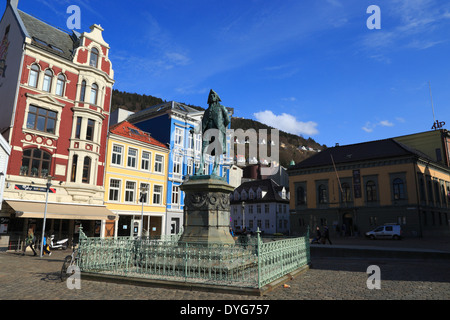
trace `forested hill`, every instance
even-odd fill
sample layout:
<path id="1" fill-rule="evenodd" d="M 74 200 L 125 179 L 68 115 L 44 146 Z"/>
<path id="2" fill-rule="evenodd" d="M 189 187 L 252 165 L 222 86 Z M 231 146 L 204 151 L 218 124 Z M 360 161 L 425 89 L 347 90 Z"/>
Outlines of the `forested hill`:
<path id="1" fill-rule="evenodd" d="M 279 132 L 280 148 L 279 154 L 281 166 L 288 167 L 292 160 L 297 163 L 307 158 L 317 152 L 326 148 L 326 145 L 321 145 L 311 138 L 306 138 L 281 131 Z M 123 92 L 115 89 L 113 90 L 111 111 L 113 111 L 120 108 L 136 112 L 151 106 L 160 104 L 166 102 L 166 101 L 160 98 L 149 95 L 133 93 Z M 272 128 L 255 120 L 232 117 L 231 129 L 243 129 L 244 131 L 252 128 L 256 130 L 257 134 L 260 129 L 267 129 L 268 138 L 270 141 L 270 133 Z M 185 102 L 180 102 L 196 109 L 205 110 L 202 107 L 191 105 Z"/>

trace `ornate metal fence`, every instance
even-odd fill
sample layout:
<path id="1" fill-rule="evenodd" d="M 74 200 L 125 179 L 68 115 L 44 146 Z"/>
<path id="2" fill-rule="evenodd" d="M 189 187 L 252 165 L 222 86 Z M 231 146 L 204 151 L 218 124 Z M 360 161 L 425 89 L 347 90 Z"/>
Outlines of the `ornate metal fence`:
<path id="1" fill-rule="evenodd" d="M 80 237 L 79 249 L 79 268 L 85 272 L 151 279 L 233 286 L 245 288 L 258 288 L 310 263 L 308 236 L 267 242 L 262 240 L 259 234 L 252 241 L 238 242 L 234 245 L 192 243 L 180 242 L 178 236 L 164 237 L 160 239 L 144 238 L 132 238 L 126 237 L 105 239 Z"/>

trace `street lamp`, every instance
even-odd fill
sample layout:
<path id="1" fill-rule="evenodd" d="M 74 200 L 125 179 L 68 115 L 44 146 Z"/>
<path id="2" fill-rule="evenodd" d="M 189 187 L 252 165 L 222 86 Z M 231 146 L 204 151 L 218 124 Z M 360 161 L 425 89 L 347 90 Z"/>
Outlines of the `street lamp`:
<path id="1" fill-rule="evenodd" d="M 140 191 L 141 193 L 140 197 L 142 206 L 141 213 L 141 223 L 140 232 L 140 236 L 142 239 L 143 228 L 143 224 L 144 202 L 144 195 L 146 195 L 148 189 L 148 185 L 141 184 Z"/>
<path id="2" fill-rule="evenodd" d="M 241 206 L 242 210 L 243 224 L 243 230 L 242 230 L 244 233 L 245 229 L 245 203 L 246 202 L 242 201 Z"/>
<path id="3" fill-rule="evenodd" d="M 47 186 L 46 193 L 46 199 L 44 212 L 44 216 L 42 234 L 41 241 L 40 254 L 41 259 L 43 255 L 43 248 L 45 232 L 46 221 L 47 209 L 49 192 L 51 185 L 52 178 L 51 176 L 47 176 L 47 181 L 46 188 Z"/>

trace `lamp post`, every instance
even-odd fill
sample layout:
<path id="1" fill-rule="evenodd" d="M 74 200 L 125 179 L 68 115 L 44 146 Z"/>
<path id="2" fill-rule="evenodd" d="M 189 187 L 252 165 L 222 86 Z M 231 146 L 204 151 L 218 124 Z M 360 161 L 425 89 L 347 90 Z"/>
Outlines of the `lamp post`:
<path id="1" fill-rule="evenodd" d="M 243 224 L 243 230 L 242 230 L 244 233 L 245 229 L 245 203 L 246 202 L 242 201 L 241 206 L 242 210 Z"/>
<path id="2" fill-rule="evenodd" d="M 148 187 L 147 185 L 143 185 L 141 184 L 140 190 L 141 194 L 140 197 L 142 206 L 141 209 L 141 223 L 140 232 L 140 236 L 142 239 L 143 231 L 143 225 L 144 203 L 144 195 L 147 193 Z"/>
<path id="3" fill-rule="evenodd" d="M 45 233 L 46 220 L 47 210 L 48 200 L 49 192 L 51 185 L 52 178 L 51 176 L 47 176 L 47 180 L 46 187 L 47 187 L 46 192 L 46 199 L 44 212 L 44 216 L 43 225 L 41 242 L 40 251 L 40 258 L 42 258 L 43 254 L 43 248 Z"/>

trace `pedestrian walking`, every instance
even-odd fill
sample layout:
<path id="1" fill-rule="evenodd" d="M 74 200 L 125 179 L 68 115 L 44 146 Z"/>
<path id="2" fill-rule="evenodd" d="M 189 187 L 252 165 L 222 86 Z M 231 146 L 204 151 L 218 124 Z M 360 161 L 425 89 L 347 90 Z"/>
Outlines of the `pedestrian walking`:
<path id="1" fill-rule="evenodd" d="M 34 247 L 36 239 L 34 235 L 33 229 L 30 228 L 28 232 L 27 238 L 25 240 L 25 246 L 23 251 L 23 255 L 25 255 L 26 250 L 29 245 L 34 254 L 35 257 L 37 254 Z"/>
<path id="2" fill-rule="evenodd" d="M 312 239 L 314 240 L 311 241 L 311 244 L 317 243 L 318 245 L 321 238 L 321 234 L 320 229 L 318 226 L 316 229 L 316 237 Z"/>
<path id="3" fill-rule="evenodd" d="M 325 226 L 324 229 L 324 233 L 323 237 L 324 241 L 323 239 L 323 244 L 326 244 L 326 241 L 327 239 L 330 244 L 331 245 L 332 243 L 329 236 L 329 230 L 327 226 Z"/>
<path id="4" fill-rule="evenodd" d="M 44 237 L 43 242 L 44 240 L 43 247 L 43 255 L 48 254 L 50 257 L 51 253 L 50 249 L 50 245 L 51 244 L 47 243 L 48 236 L 46 237 Z"/>

